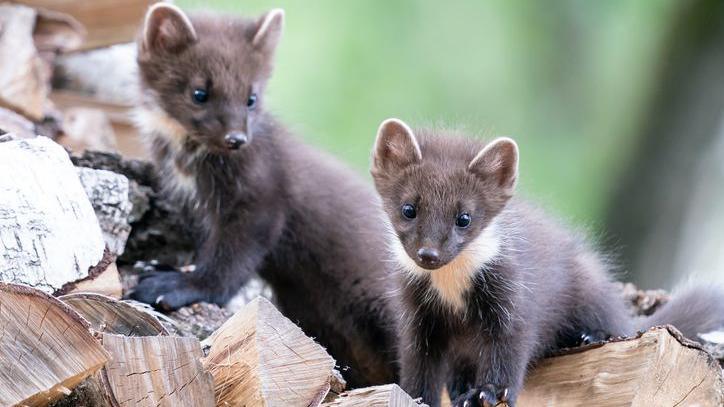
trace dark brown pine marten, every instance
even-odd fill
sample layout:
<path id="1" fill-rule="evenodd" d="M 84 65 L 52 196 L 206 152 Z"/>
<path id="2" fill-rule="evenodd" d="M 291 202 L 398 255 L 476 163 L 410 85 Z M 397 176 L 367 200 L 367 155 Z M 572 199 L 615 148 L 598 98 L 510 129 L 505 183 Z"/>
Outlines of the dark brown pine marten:
<path id="1" fill-rule="evenodd" d="M 410 394 L 433 406 L 439 406 L 442 387 L 449 382 L 455 405 L 489 406 L 504 402 L 514 406 L 528 368 L 535 360 L 558 348 L 577 344 L 580 340 L 591 341 L 632 334 L 638 328 L 667 323 L 673 324 L 689 337 L 724 326 L 724 295 L 715 289 L 699 288 L 683 292 L 647 320 L 633 320 L 628 316 L 618 290 L 613 284 L 609 264 L 580 236 L 563 227 L 539 209 L 513 196 L 518 174 L 518 147 L 511 138 L 499 138 L 489 143 L 444 131 L 424 130 L 413 131 L 403 122 L 392 118 L 381 125 L 373 153 L 371 173 L 388 217 L 389 241 L 400 278 L 399 288 L 402 299 L 400 334 L 401 385 Z"/>
<path id="2" fill-rule="evenodd" d="M 172 5 L 158 4 L 149 9 L 138 45 L 138 61 L 143 99 L 136 116 L 139 128 L 149 141 L 150 149 L 168 191 L 189 208 L 189 221 L 200 225 L 201 236 L 195 272 L 187 273 L 154 271 L 143 276 L 131 297 L 168 311 L 200 300 L 224 305 L 255 272 L 270 284 L 280 310 L 328 349 L 342 367 L 350 367 L 343 373 L 352 386 L 379 384 L 395 381 L 394 316 L 388 303 L 389 267 L 382 259 L 386 246 L 378 201 L 370 185 L 339 162 L 297 140 L 280 122 L 265 111 L 265 88 L 272 70 L 274 51 L 281 35 L 284 13 L 273 9 L 258 19 L 213 15 L 187 15 Z"/>

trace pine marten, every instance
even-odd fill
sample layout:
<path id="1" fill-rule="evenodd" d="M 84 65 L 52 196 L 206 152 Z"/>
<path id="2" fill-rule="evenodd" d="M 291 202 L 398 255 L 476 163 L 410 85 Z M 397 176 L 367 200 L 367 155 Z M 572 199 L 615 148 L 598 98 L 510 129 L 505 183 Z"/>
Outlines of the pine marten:
<path id="1" fill-rule="evenodd" d="M 195 272 L 189 273 L 153 271 L 143 276 L 131 297 L 168 311 L 200 300 L 224 305 L 255 272 L 270 284 L 280 310 L 312 337 L 316 338 L 346 370 L 345 377 L 353 387 L 395 381 L 394 315 L 388 303 L 389 267 L 380 254 L 385 252 L 383 214 L 371 185 L 329 156 L 300 142 L 276 119 L 265 111 L 265 88 L 271 74 L 275 47 L 281 37 L 284 13 L 275 9 L 256 19 L 211 15 L 187 15 L 175 6 L 159 3 L 149 9 L 138 43 L 138 63 L 144 99 L 136 115 L 139 128 L 146 137 L 166 191 L 189 208 L 189 223 L 198 223 L 201 235 Z"/>
<path id="2" fill-rule="evenodd" d="M 380 125 L 373 153 L 371 172 L 388 218 L 389 245 L 400 276 L 401 320 L 399 327 L 402 388 L 432 406 L 439 406 L 442 387 L 450 382 L 455 406 L 495 405 L 502 402 L 514 405 L 527 369 L 533 361 L 563 346 L 575 345 L 581 338 L 592 341 L 633 334 L 637 329 L 665 323 L 673 324 L 689 337 L 724 326 L 724 294 L 712 288 L 697 288 L 683 292 L 647 320 L 633 320 L 626 312 L 623 299 L 613 284 L 610 264 L 579 235 L 564 227 L 533 205 L 513 196 L 518 174 L 518 146 L 511 138 L 499 138 L 488 143 L 448 132 L 422 129 L 414 131 L 402 121 L 390 119 Z"/>

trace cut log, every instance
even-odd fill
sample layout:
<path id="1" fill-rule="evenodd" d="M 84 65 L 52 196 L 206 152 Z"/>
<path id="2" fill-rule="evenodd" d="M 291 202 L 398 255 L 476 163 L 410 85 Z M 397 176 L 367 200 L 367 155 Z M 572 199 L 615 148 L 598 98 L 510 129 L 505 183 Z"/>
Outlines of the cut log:
<path id="1" fill-rule="evenodd" d="M 12 0 L 19 3 L 67 13 L 77 19 L 86 29 L 87 33 L 86 38 L 82 46 L 83 49 L 94 48 L 116 44 L 133 40 L 141 23 L 145 12 L 148 6 L 156 1 L 152 0 L 127 0 L 123 1 L 111 0 L 76 1 L 60 0 Z"/>
<path id="2" fill-rule="evenodd" d="M 162 336 L 130 337 L 105 333 L 103 337 L 103 346 L 111 355 L 112 359 L 105 369 L 109 386 L 112 393 L 112 404 L 119 406 L 166 406 L 171 407 L 186 406 L 193 407 L 214 406 L 214 389 L 211 375 L 203 369 L 200 359 L 202 355 L 199 341 L 193 338 Z"/>
<path id="3" fill-rule="evenodd" d="M 342 393 L 337 399 L 322 405 L 328 407 L 410 407 L 414 407 L 427 406 L 421 402 L 414 399 L 410 396 L 396 384 L 383 385 L 357 389 Z"/>
<path id="4" fill-rule="evenodd" d="M 38 138 L 0 143 L 0 236 L 0 281 L 22 283 L 53 293 L 70 283 L 88 277 L 91 269 L 105 260 L 109 263 L 113 261 L 104 257 L 105 245 L 96 216 L 81 184 L 77 173 L 63 148 L 47 138 Z"/>
<path id="5" fill-rule="evenodd" d="M 0 70 L 0 105 L 19 112 L 35 120 L 40 120 L 43 115 L 44 106 L 50 87 L 49 83 L 51 71 L 49 66 L 38 54 L 33 39 L 33 33 L 37 14 L 35 10 L 24 6 L 11 4 L 0 4 L 0 61 L 3 61 L 3 66 Z"/>
<path id="6" fill-rule="evenodd" d="M 217 405 L 278 406 L 308 406 L 319 405 L 330 388 L 330 379 L 335 362 L 322 347 L 304 334 L 301 329 L 285 317 L 266 299 L 257 298 L 240 310 L 209 338 L 203 342 L 205 348 L 209 346 L 209 354 L 202 362 L 214 377 Z"/>
<path id="7" fill-rule="evenodd" d="M 79 167 L 77 169 L 80 181 L 92 205 L 96 215 L 106 244 L 111 253 L 118 256 L 123 253 L 127 239 L 131 230 L 129 219 L 132 209 L 132 205 L 129 199 L 129 181 L 125 176 L 108 171 Z"/>
<path id="8" fill-rule="evenodd" d="M 59 300 L 31 287 L 0 283 L 0 405 L 44 405 L 66 394 L 84 379 L 102 368 L 108 359 L 108 355 L 90 331 L 88 323 L 74 311 Z"/>
<path id="9" fill-rule="evenodd" d="M 94 330 L 105 333 L 129 336 L 149 336 L 168 335 L 168 331 L 163 326 L 156 317 L 145 311 L 126 302 L 102 295 L 90 293 L 73 293 L 59 298 L 74 309 L 90 323 Z"/>
<path id="10" fill-rule="evenodd" d="M 721 369 L 716 361 L 696 344 L 685 339 L 673 327 L 659 327 L 646 332 L 637 338 L 612 342 L 598 347 L 592 346 L 584 348 L 576 353 L 553 357 L 542 360 L 526 380 L 523 391 L 518 400 L 518 406 L 541 406 L 545 405 L 566 406 L 594 405 L 599 406 L 721 406 L 724 401 L 724 382 Z"/>

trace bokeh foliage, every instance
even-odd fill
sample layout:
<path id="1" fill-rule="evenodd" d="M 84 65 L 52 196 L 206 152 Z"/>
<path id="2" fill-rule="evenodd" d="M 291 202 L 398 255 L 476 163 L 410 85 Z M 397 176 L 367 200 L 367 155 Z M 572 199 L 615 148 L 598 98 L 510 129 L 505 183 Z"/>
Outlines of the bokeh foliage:
<path id="1" fill-rule="evenodd" d="M 522 190 L 561 214 L 598 229 L 613 187 L 637 143 L 638 124 L 649 102 L 653 80 L 659 69 L 661 43 L 675 8 L 674 0 L 627 1 L 621 0 L 593 1 L 467 1 L 297 0 L 217 0 L 205 1 L 183 0 L 176 2 L 183 8 L 209 8 L 246 15 L 257 15 L 275 6 L 286 9 L 286 31 L 278 52 L 277 67 L 270 86 L 268 105 L 305 139 L 327 149 L 365 174 L 376 127 L 385 117 L 396 116 L 414 125 L 440 125 L 465 128 L 471 135 L 512 135 L 521 145 Z"/>

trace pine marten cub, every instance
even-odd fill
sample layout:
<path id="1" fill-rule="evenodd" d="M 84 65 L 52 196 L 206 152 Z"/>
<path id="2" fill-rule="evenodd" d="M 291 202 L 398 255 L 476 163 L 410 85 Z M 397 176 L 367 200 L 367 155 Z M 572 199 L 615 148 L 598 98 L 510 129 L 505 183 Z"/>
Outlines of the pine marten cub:
<path id="1" fill-rule="evenodd" d="M 189 208 L 189 223 L 199 223 L 201 231 L 196 269 L 193 273 L 155 271 L 143 276 L 131 297 L 168 311 L 200 300 L 224 305 L 255 272 L 270 284 L 280 310 L 328 349 L 342 367 L 349 367 L 344 376 L 352 386 L 379 384 L 395 381 L 394 316 L 388 304 L 389 267 L 379 254 L 385 252 L 383 216 L 371 185 L 336 160 L 298 141 L 282 124 L 265 111 L 265 89 L 272 70 L 274 51 L 281 36 L 284 15 L 281 10 L 272 10 L 258 19 L 211 15 L 187 15 L 175 6 L 160 3 L 149 9 L 138 45 L 138 63 L 144 99 L 137 113 L 138 126 L 149 142 L 150 150 L 169 193 Z"/>
<path id="2" fill-rule="evenodd" d="M 499 138 L 488 143 L 443 131 L 413 130 L 400 120 L 391 119 L 381 123 L 373 153 L 371 173 L 388 217 L 389 243 L 400 277 L 399 289 L 402 302 L 400 337 L 401 385 L 407 392 L 433 406 L 439 406 L 442 387 L 449 382 L 456 406 L 494 405 L 504 402 L 514 405 L 528 368 L 533 361 L 560 347 L 576 344 L 583 334 L 585 340 L 592 341 L 631 334 L 640 328 L 670 322 L 690 337 L 724 326 L 724 295 L 713 289 L 696 288 L 677 296 L 652 317 L 639 321 L 629 317 L 610 275 L 610 265 L 577 234 L 563 227 L 539 209 L 513 196 L 518 174 L 518 145 L 510 138 Z"/>

